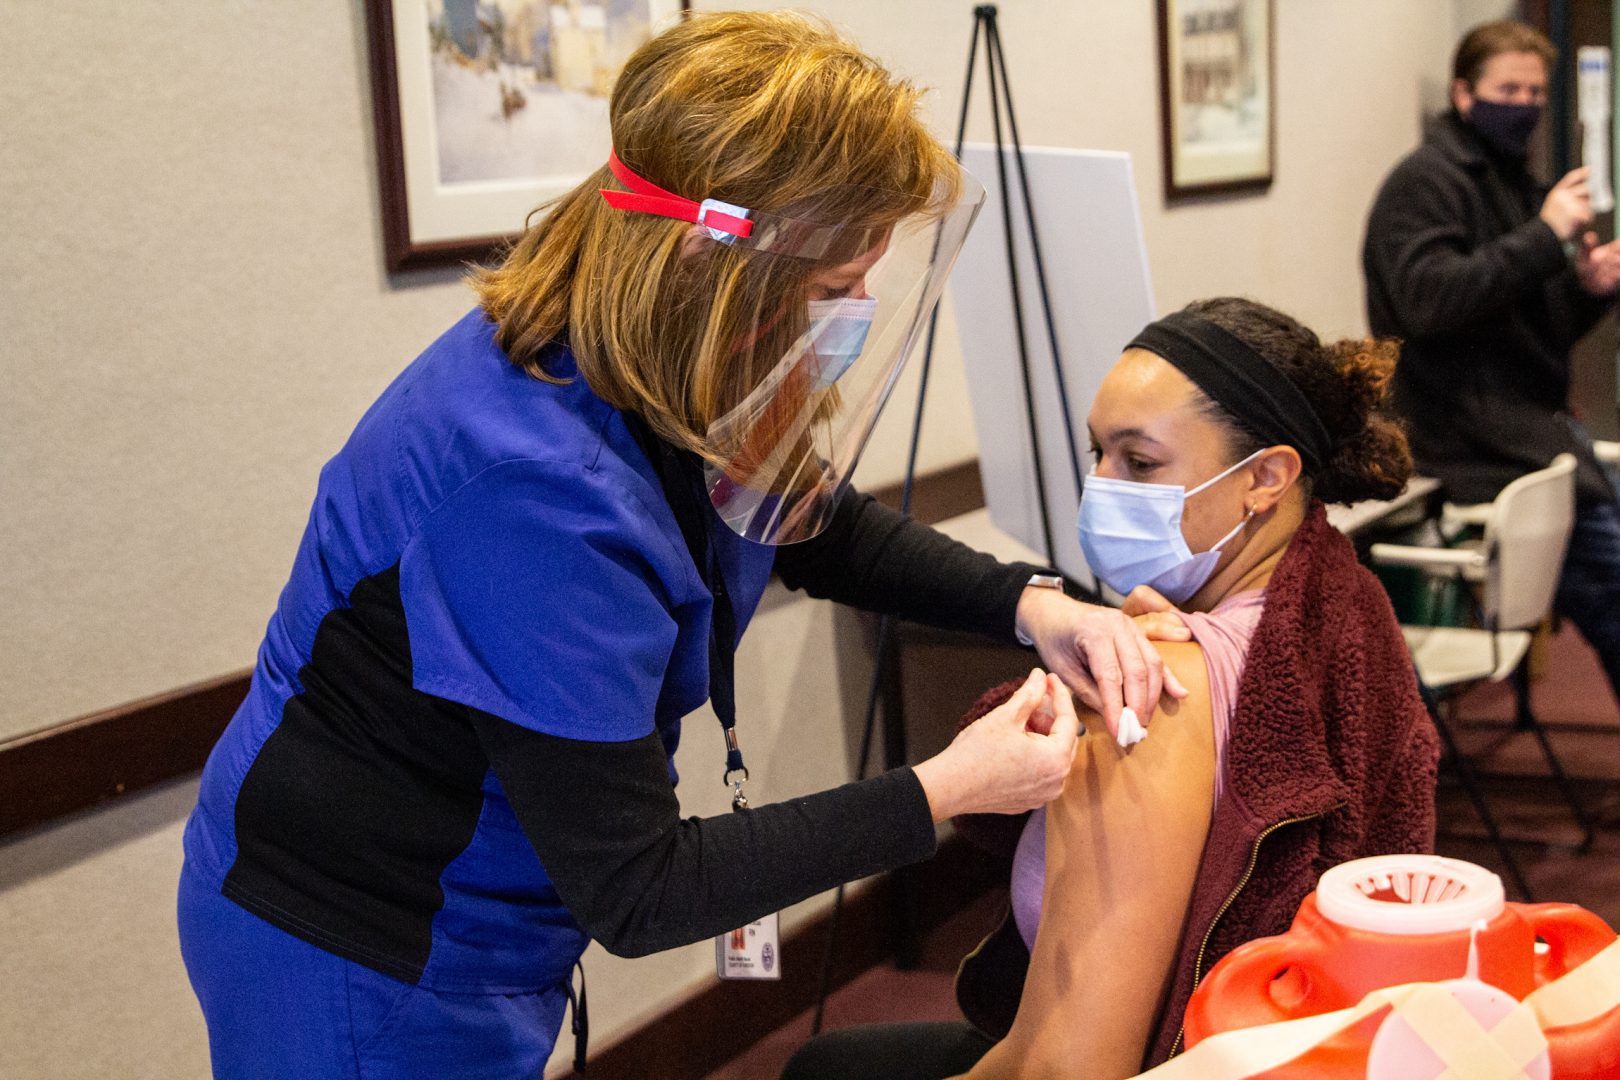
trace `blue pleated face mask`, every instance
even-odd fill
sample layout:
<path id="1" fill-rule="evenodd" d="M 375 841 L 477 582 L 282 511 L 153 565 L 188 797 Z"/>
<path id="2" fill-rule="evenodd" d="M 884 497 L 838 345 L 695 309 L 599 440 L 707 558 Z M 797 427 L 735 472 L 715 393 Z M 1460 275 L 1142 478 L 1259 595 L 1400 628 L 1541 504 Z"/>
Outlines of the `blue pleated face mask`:
<path id="1" fill-rule="evenodd" d="M 1189 550 L 1180 526 L 1186 500 L 1255 459 L 1264 450 L 1258 451 L 1191 490 L 1182 487 L 1092 476 L 1086 479 L 1080 504 L 1078 525 L 1080 546 L 1089 567 L 1104 584 L 1124 596 L 1138 586 L 1147 584 L 1173 603 L 1180 604 L 1198 592 L 1214 572 L 1225 544 L 1238 534 L 1252 516 L 1252 511 L 1207 551 L 1195 554 Z"/>
<path id="2" fill-rule="evenodd" d="M 874 297 L 846 298 L 808 302 L 811 334 L 813 338 L 814 374 L 817 389 L 831 387 L 850 367 L 862 353 L 876 311 L 877 301 Z"/>

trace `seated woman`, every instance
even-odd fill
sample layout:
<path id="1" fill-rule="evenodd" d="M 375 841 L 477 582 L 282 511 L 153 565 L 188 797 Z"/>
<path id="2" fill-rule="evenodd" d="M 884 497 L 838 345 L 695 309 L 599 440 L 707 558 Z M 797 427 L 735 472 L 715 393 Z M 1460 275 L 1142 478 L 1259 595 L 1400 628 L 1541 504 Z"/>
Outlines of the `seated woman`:
<path id="1" fill-rule="evenodd" d="M 1395 344 L 1366 341 L 1327 345 L 1293 319 L 1251 301 L 1224 298 L 1199 302 L 1144 329 L 1103 381 L 1088 420 L 1098 464 L 1081 500 L 1080 543 L 1095 574 L 1142 611 L 1177 605 L 1192 641 L 1159 645 L 1167 663 L 1191 692 L 1181 703 L 1164 702 L 1137 744 L 1093 715 L 1062 796 L 1020 824 L 1006 818 L 963 822 L 971 836 L 1016 830 L 1011 914 L 962 965 L 957 994 L 970 1025 L 892 1025 L 832 1033 L 810 1043 L 789 1065 L 784 1078 L 943 1077 L 972 1067 L 971 1077 L 1130 1077 L 1180 1051 L 1181 1016 L 1196 984 L 1213 963 L 1243 941 L 1283 932 L 1322 871 L 1339 862 L 1380 853 L 1430 849 L 1438 739 L 1423 706 L 1398 625 L 1378 581 L 1357 563 L 1352 544 L 1325 521 L 1324 504 L 1394 496 L 1412 468 L 1404 437 L 1381 407 L 1396 355 Z M 969 722 L 1012 692 L 1003 686 L 981 698 Z"/>

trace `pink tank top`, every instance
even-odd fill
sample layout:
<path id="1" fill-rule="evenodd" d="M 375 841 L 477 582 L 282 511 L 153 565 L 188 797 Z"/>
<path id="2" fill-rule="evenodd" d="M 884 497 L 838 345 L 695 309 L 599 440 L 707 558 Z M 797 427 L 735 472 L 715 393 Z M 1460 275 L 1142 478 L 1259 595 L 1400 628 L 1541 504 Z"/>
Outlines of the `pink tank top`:
<path id="1" fill-rule="evenodd" d="M 1216 758 L 1215 788 L 1217 799 L 1223 788 L 1225 747 L 1249 645 L 1260 620 L 1264 603 L 1264 590 L 1252 590 L 1230 596 L 1209 613 L 1183 613 L 1184 621 L 1203 651 L 1208 678 Z M 1022 832 L 1012 865 L 1011 898 L 1014 920 L 1027 947 L 1032 949 L 1040 914 L 1044 884 L 1046 809 L 1035 810 Z"/>

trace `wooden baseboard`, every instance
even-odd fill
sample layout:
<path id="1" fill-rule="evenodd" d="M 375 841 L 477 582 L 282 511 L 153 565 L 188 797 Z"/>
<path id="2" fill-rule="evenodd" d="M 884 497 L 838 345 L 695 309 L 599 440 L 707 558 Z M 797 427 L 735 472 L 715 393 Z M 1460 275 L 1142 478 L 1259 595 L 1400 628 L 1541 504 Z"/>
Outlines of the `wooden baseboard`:
<path id="1" fill-rule="evenodd" d="M 121 706 L 0 743 L 0 836 L 45 823 L 50 820 L 200 769 L 225 726 L 247 693 L 251 672 L 242 671 Z"/>
<path id="2" fill-rule="evenodd" d="M 919 521 L 932 525 L 983 507 L 985 502 L 979 463 L 976 459 L 918 477 L 913 486 L 911 515 Z M 898 509 L 903 485 L 897 483 L 869 490 L 871 494 L 884 505 Z"/>
<path id="3" fill-rule="evenodd" d="M 793 932 L 782 944 L 784 979 L 777 983 L 713 981 L 710 985 L 610 1045 L 589 1053 L 586 1078 L 656 1077 L 660 1080 L 700 1080 L 814 1005 L 820 985 L 831 911 Z M 943 844 L 933 859 L 888 876 L 846 902 L 840 921 L 829 987 L 835 990 L 893 955 L 897 919 L 910 918 L 917 933 L 926 933 L 989 891 L 1006 884 L 1007 866 L 954 836 Z"/>

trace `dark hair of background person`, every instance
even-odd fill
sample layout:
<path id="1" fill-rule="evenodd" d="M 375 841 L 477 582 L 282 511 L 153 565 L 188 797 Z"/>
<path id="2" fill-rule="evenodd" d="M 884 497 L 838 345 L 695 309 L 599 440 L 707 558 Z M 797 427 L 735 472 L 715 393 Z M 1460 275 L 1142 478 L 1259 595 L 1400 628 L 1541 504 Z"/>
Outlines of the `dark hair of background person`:
<path id="1" fill-rule="evenodd" d="M 1453 61 L 1453 78 L 1464 80 L 1471 89 L 1475 86 L 1487 62 L 1494 56 L 1505 53 L 1526 52 L 1540 56 L 1547 68 L 1551 69 L 1557 57 L 1557 50 L 1546 36 L 1531 26 L 1511 19 L 1504 19 L 1483 24 L 1470 30 L 1459 43 Z"/>
<path id="2" fill-rule="evenodd" d="M 1314 332 L 1280 311 L 1244 298 L 1223 297 L 1192 302 L 1184 310 L 1215 324 L 1241 340 L 1292 382 L 1310 403 L 1330 435 L 1333 446 L 1331 457 L 1319 471 L 1305 471 L 1308 493 L 1330 504 L 1393 498 L 1405 487 L 1414 467 L 1403 426 L 1384 406 L 1399 352 L 1399 342 L 1389 339 L 1342 340 L 1325 345 Z M 1244 429 L 1229 411 L 1205 397 L 1205 412 L 1229 432 L 1234 460 L 1239 460 L 1275 442 Z"/>

